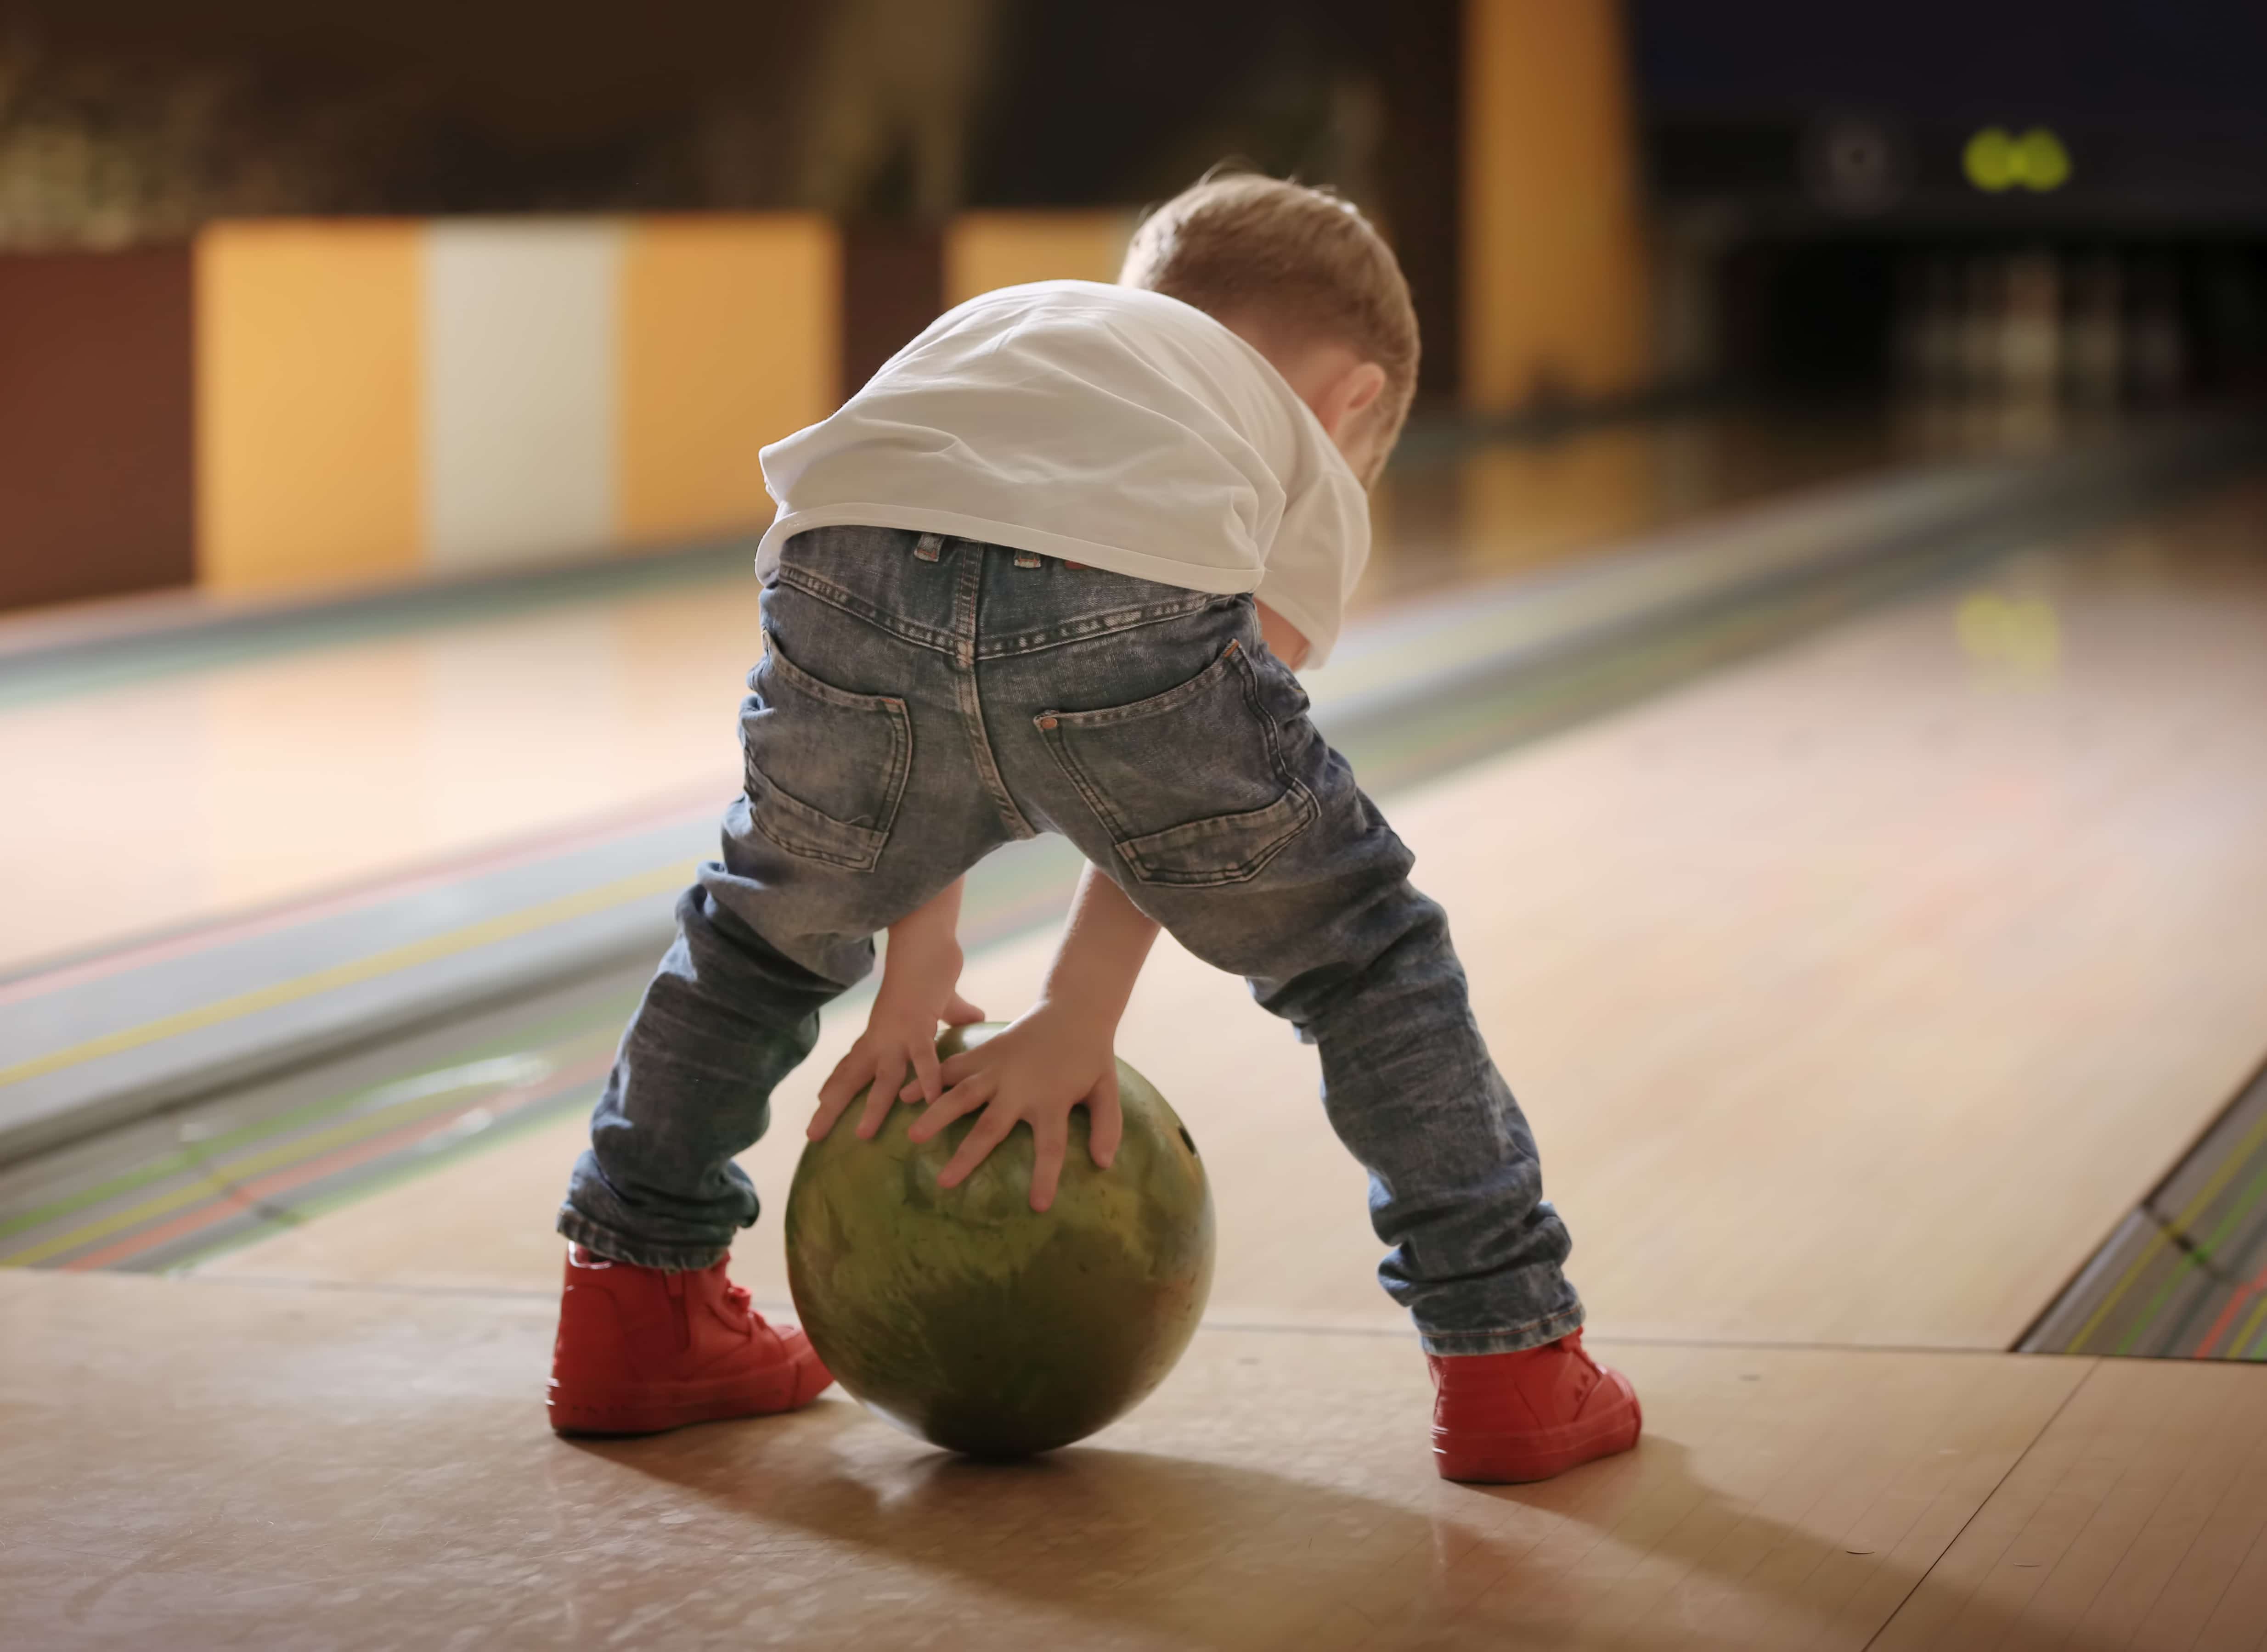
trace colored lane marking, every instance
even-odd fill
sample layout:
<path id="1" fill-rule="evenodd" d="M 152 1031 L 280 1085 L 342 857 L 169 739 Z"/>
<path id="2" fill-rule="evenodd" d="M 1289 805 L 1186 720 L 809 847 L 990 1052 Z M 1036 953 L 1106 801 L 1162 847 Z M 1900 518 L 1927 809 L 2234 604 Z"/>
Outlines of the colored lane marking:
<path id="1" fill-rule="evenodd" d="M 216 1185 L 208 1180 L 200 1180 L 61 1234 L 7 1257 L 6 1266 L 28 1267 L 166 1214 L 215 1193 Z M 350 1144 L 416 1125 L 455 1104 L 444 1099 L 406 1121 L 382 1115 L 348 1122 L 312 1137 L 297 1138 L 263 1153 L 226 1166 L 231 1188 L 237 1185 L 239 1178 L 279 1171 L 293 1164 L 296 1155 L 325 1153 Z"/>
<path id="2" fill-rule="evenodd" d="M 2206 1253 L 2217 1255 L 2238 1224 L 2247 1219 L 2267 1189 L 2267 1168 L 2263 1168 L 2246 1188 L 2205 1242 Z M 2225 1322 L 2250 1294 L 2267 1288 L 2267 1270 L 2263 1270 L 2257 1280 L 2234 1293 L 2230 1305 L 2198 1348 L 2210 1347 Z M 2231 1353 L 2241 1345 L 2241 1336 L 2231 1346 Z M 2188 1259 L 2192 1268 L 2195 1264 L 2193 1258 Z"/>
<path id="3" fill-rule="evenodd" d="M 2209 1350 L 2218 1342 L 2222 1334 L 2250 1299 L 2267 1286 L 2267 1270 L 2263 1270 L 2261 1274 L 2232 1293 L 2228 1302 L 2206 1332 L 2191 1350 L 2190 1357 L 2200 1359 L 2210 1357 Z M 2242 1340 L 2239 1335 L 2234 1344 L 2239 1347 Z"/>
<path id="4" fill-rule="evenodd" d="M 321 1177 L 350 1169 L 407 1142 L 429 1124 L 430 1114 L 397 1123 L 357 1141 L 350 1141 L 319 1157 L 289 1164 L 248 1181 L 231 1178 L 224 1188 L 225 1197 L 183 1212 L 154 1229 L 135 1234 L 62 1264 L 65 1270 L 91 1272 L 129 1254 L 169 1242 Z M 518 1103 L 507 1103 L 510 1092 L 501 1093 L 493 1101 L 517 1109 L 583 1087 L 605 1070 L 601 1068 L 561 1076 L 561 1082 L 526 1089 Z"/>
<path id="5" fill-rule="evenodd" d="M 2191 1244 L 2171 1260 L 2170 1272 L 2112 1352 L 2114 1357 L 2127 1355 L 2138 1341 L 2155 1327 L 2170 1297 L 2190 1273 L 2208 1261 L 2217 1261 L 2229 1235 L 2245 1220 L 2263 1190 L 2267 1190 L 2267 1170 L 2263 1170 L 2240 1194 L 2211 1232 L 2199 1239 L 2191 1235 Z M 2223 1167 L 2232 1173 L 2240 1170 L 2249 1159 L 2241 1154 Z"/>
<path id="6" fill-rule="evenodd" d="M 2267 1327 L 2267 1301 L 2262 1301 L 2231 1345 L 2230 1353 L 2234 1357 L 2246 1357 L 2245 1349 L 2249 1349 L 2249 1357 L 2260 1357 L 2259 1343 L 2253 1341 L 2255 1333 L 2262 1333 L 2262 1341 L 2267 1341 L 2267 1333 L 2263 1333 L 2263 1327 Z"/>
<path id="7" fill-rule="evenodd" d="M 379 1093 L 404 1081 L 396 1077 L 312 1101 L 265 1119 L 258 1119 L 197 1143 L 194 1150 L 182 1149 L 79 1191 L 0 1222 L 1 1239 L 175 1173 L 204 1168 L 216 1158 L 248 1144 L 357 1106 L 369 1105 Z M 403 1076 L 413 1080 L 444 1068 L 506 1055 L 530 1053 L 554 1042 L 572 1042 L 576 1033 L 591 1036 L 591 1028 L 578 1026 L 596 1006 L 585 1006 L 551 1016 L 532 1027 L 474 1046 L 463 1059 Z M 622 999 L 620 1012 L 627 1015 L 629 999 Z"/>
<path id="8" fill-rule="evenodd" d="M 198 1204 L 163 1223 L 61 1263 L 65 1271 L 94 1271 L 124 1257 L 184 1236 L 236 1214 L 259 1216 L 258 1208 L 271 1195 L 323 1174 L 349 1169 L 420 1131 L 429 1121 L 422 1118 L 400 1122 L 393 1128 L 315 1159 L 290 1165 L 273 1174 L 239 1182 L 233 1180 L 215 1188 L 221 1196 Z"/>
<path id="9" fill-rule="evenodd" d="M 0 1069 L 0 1087 L 42 1077 L 77 1065 L 376 979 L 395 971 L 437 961 L 681 886 L 698 861 L 676 863 L 449 932 L 144 1023 Z"/>
<path id="10" fill-rule="evenodd" d="M 336 888 L 291 897 L 252 910 L 219 914 L 176 930 L 125 939 L 91 956 L 82 954 L 0 974 L 0 1005 L 40 997 L 136 969 L 327 917 L 363 910 L 404 896 L 460 885 L 487 873 L 515 869 L 679 824 L 713 823 L 718 813 L 714 786 L 657 800 L 647 808 L 517 838 L 505 846 L 470 852 Z"/>
<path id="11" fill-rule="evenodd" d="M 2227 1160 L 2171 1224 L 2159 1224 L 2141 1254 L 2070 1341 L 2070 1351 L 2078 1353 L 2156 1255 L 2169 1241 L 2172 1231 L 2185 1232 L 2267 1137 L 2267 1116 L 2262 1117 Z"/>
<path id="12" fill-rule="evenodd" d="M 436 1151 L 426 1151 L 430 1137 L 375 1159 L 372 1174 L 291 1206 L 296 1225 L 304 1225 L 330 1212 L 375 1196 L 479 1151 L 484 1151 L 558 1119 L 565 1104 L 580 1100 L 576 1087 L 571 1086 L 532 1100 L 498 1116 L 488 1128 L 456 1137 Z M 257 1245 L 277 1236 L 277 1227 L 264 1222 L 213 1238 L 210 1242 L 174 1259 L 165 1269 L 169 1273 L 188 1272 L 222 1255 Z M 113 1266 L 132 1267 L 136 1258 L 161 1246 L 144 1244 Z"/>

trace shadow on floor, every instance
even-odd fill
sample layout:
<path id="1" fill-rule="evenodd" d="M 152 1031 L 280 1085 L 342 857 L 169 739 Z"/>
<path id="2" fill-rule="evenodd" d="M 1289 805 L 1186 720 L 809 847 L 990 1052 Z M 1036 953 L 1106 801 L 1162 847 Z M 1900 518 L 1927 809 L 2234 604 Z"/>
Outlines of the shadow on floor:
<path id="1" fill-rule="evenodd" d="M 1634 1452 L 1530 1488 L 1463 1488 L 1431 1480 L 1421 1461 L 1391 1477 L 1398 1502 L 1344 1483 L 1380 1477 L 1318 1444 L 1299 1475 L 1092 1446 L 1016 1464 L 987 1464 L 919 1448 L 840 1403 L 799 1419 L 795 1440 L 758 1428 L 576 1445 L 682 1489 L 774 1535 L 785 1525 L 837 1557 L 818 1588 L 854 1616 L 841 1626 L 853 1640 L 862 1596 L 890 1619 L 910 1612 L 926 1645 L 1168 1645 L 1249 1652 L 1253 1648 L 1587 1647 L 1608 1648 L 1866 1645 L 1919 1583 L 1926 1568 L 1884 1561 L 1836 1579 L 1821 1572 L 1841 1552 L 1832 1541 L 1759 1516 L 1695 1474 L 1685 1446 L 1652 1436 Z M 1963 1643 L 1998 1645 L 2017 1625 L 1980 1599 L 1960 1619 Z M 2080 1652 L 2109 1644 L 2074 1634 L 2058 1643 Z M 813 1474 L 813 1455 L 832 1458 L 832 1472 Z M 1623 1546 L 1601 1553 L 1609 1531 Z"/>

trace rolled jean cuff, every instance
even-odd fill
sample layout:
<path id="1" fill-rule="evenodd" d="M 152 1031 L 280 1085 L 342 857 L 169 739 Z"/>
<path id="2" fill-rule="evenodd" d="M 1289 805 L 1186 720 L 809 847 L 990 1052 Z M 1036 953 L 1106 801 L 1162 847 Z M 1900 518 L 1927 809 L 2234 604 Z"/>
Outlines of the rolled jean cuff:
<path id="1" fill-rule="evenodd" d="M 705 1269 L 729 1255 L 729 1246 L 697 1247 L 656 1246 L 635 1241 L 594 1222 L 570 1205 L 562 1205 L 555 1225 L 559 1233 L 605 1260 L 665 1271 L 697 1271 Z"/>
<path id="2" fill-rule="evenodd" d="M 1447 1357 L 1518 1352 L 1552 1343 L 1581 1327 L 1586 1315 L 1579 1304 L 1559 1313 L 1513 1327 L 1478 1331 L 1420 1332 L 1420 1345 L 1426 1354 Z"/>

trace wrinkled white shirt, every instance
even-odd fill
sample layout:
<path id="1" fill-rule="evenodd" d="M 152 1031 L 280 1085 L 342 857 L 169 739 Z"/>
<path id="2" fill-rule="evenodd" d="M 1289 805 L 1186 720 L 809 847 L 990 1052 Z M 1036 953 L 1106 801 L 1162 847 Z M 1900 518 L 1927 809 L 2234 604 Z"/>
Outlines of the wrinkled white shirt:
<path id="1" fill-rule="evenodd" d="M 932 531 L 1023 549 L 1198 591 L 1256 594 L 1309 640 L 1312 665 L 1327 659 L 1370 545 L 1367 493 L 1311 412 L 1264 355 L 1207 313 L 1154 291 L 1063 280 L 996 290 L 946 313 L 892 358 L 833 416 L 762 450 L 763 472 L 779 512 L 759 547 L 758 572 L 769 573 L 786 539 L 812 527 L 848 524 Z"/>

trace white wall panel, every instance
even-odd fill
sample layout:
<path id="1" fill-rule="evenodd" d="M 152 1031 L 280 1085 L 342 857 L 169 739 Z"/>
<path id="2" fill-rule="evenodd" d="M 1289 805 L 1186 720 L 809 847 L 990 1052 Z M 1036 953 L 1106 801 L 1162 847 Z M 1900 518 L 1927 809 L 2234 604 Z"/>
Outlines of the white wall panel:
<path id="1" fill-rule="evenodd" d="M 439 571 L 467 571 L 565 558 L 605 545 L 616 534 L 615 310 L 623 231 L 613 222 L 466 221 L 437 222 L 426 239 L 425 498 L 428 563 Z"/>

